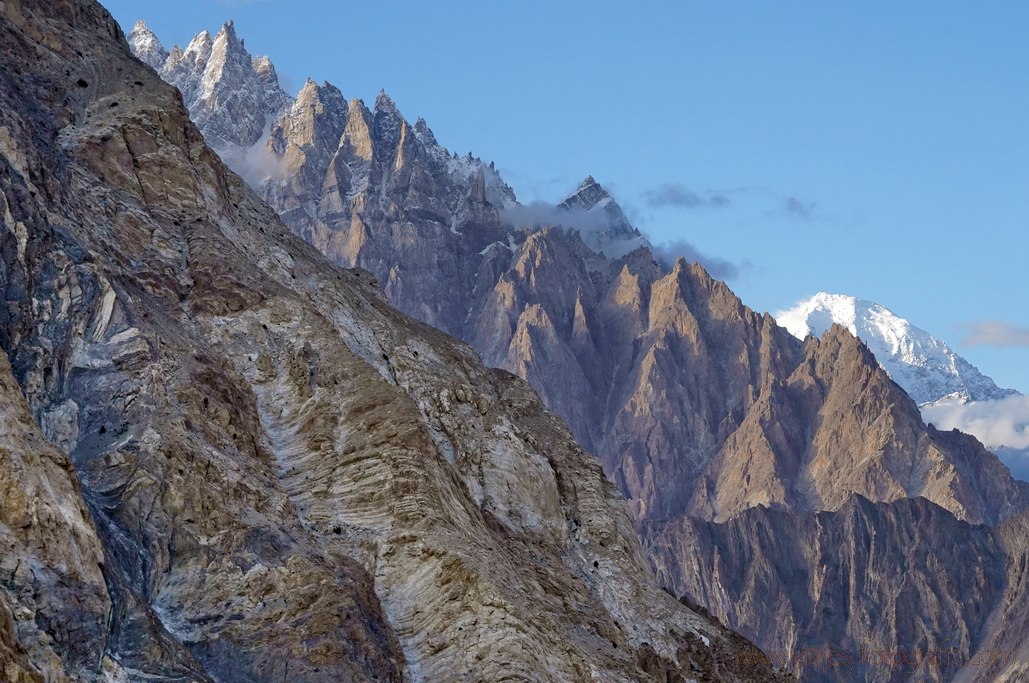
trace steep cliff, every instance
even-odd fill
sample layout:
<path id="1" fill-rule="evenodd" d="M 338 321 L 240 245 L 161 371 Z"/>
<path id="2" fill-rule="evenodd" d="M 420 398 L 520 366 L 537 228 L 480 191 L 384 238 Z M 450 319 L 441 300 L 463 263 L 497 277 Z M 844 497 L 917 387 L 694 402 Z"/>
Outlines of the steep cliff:
<path id="1" fill-rule="evenodd" d="M 987 651 L 1000 667 L 1015 664 L 1017 645 L 982 642 L 995 607 L 1004 613 L 1005 555 L 1001 541 L 990 528 L 957 521 L 952 515 L 923 499 L 906 499 L 891 503 L 873 503 L 855 496 L 837 511 L 806 515 L 755 507 L 723 524 L 683 518 L 667 524 L 654 523 L 644 532 L 661 579 L 676 592 L 704 605 L 723 623 L 758 641 L 779 666 L 803 669 L 805 679 L 836 681 L 951 680 L 963 667 L 971 680 L 994 681 L 989 671 L 977 665 Z"/>

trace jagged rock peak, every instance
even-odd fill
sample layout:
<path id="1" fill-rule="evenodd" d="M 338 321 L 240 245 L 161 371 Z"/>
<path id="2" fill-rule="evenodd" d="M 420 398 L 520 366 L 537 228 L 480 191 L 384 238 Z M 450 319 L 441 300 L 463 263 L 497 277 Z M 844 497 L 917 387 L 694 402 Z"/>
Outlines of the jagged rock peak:
<path id="1" fill-rule="evenodd" d="M 205 29 L 196 35 L 187 46 L 185 52 L 188 54 L 195 54 L 202 57 L 205 61 L 209 56 L 214 40 L 209 31 Z"/>
<path id="2" fill-rule="evenodd" d="M 225 36 L 227 41 L 234 44 L 238 43 L 243 46 L 236 33 L 234 21 L 231 19 L 225 21 L 218 34 L 218 37 Z"/>
<path id="3" fill-rule="evenodd" d="M 393 100 L 383 88 L 378 94 L 375 101 L 374 109 L 376 113 L 380 112 L 385 112 L 399 114 L 399 110 Z"/>
<path id="4" fill-rule="evenodd" d="M 280 86 L 276 71 L 270 59 L 264 56 L 252 57 L 237 34 L 234 22 L 230 20 L 224 23 L 214 38 L 206 29 L 195 36 L 184 51 L 176 47 L 162 60 L 162 53 L 155 51 L 156 37 L 151 40 L 152 32 L 137 25 L 129 45 L 137 57 L 157 69 L 164 80 L 179 88 L 194 121 L 200 128 L 209 144 L 223 152 L 238 147 L 249 148 L 260 140 L 273 120 L 287 110 L 292 100 Z"/>
<path id="5" fill-rule="evenodd" d="M 590 247 L 599 252 L 604 252 L 607 256 L 617 258 L 640 246 L 648 246 L 645 238 L 631 223 L 620 206 L 602 185 L 589 175 L 582 181 L 574 192 L 558 204 L 558 208 L 570 211 L 603 212 L 606 216 L 606 226 L 591 230 L 589 234 L 584 236 Z"/>
<path id="6" fill-rule="evenodd" d="M 559 206 L 569 209 L 574 208 L 578 208 L 591 209 L 599 205 L 605 200 L 612 200 L 612 197 L 602 185 L 594 179 L 592 175 L 588 175 L 571 195 L 561 202 Z"/>
<path id="7" fill-rule="evenodd" d="M 310 77 L 308 77 L 296 97 L 295 106 L 300 106 L 317 102 L 325 104 L 328 99 L 339 103 L 344 107 L 346 106 L 346 100 L 342 92 L 338 87 L 327 81 L 323 81 L 320 85 Z"/>
<path id="8" fill-rule="evenodd" d="M 821 292 L 789 309 L 777 314 L 778 322 L 795 336 L 802 339 L 809 334 L 818 336 L 833 324 L 839 324 L 866 343 L 875 356 L 879 365 L 921 405 L 945 399 L 965 401 L 998 399 L 1017 393 L 1008 389 L 1002 389 L 965 359 L 955 353 L 946 343 L 879 304 L 852 296 Z"/>
<path id="9" fill-rule="evenodd" d="M 143 20 L 138 20 L 127 37 L 133 52 L 139 59 L 156 70 L 161 68 L 167 59 L 169 54 L 155 34 Z"/>
<path id="10" fill-rule="evenodd" d="M 215 37 L 212 46 L 211 63 L 215 62 L 223 55 L 227 63 L 230 59 L 237 60 L 242 64 L 247 64 L 254 68 L 253 59 L 246 49 L 243 42 L 237 35 L 233 20 L 228 20 L 223 25 Z"/>
<path id="11" fill-rule="evenodd" d="M 414 134 L 429 148 L 436 149 L 441 149 L 437 141 L 433 132 L 423 117 L 418 117 L 413 127 Z"/>

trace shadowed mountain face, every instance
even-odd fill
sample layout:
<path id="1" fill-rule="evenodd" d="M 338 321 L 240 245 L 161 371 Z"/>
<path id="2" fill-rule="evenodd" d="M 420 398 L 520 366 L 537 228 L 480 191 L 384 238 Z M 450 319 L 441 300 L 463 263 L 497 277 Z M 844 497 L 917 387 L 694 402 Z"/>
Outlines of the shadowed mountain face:
<path id="1" fill-rule="evenodd" d="M 945 680 L 998 635 L 994 629 L 1018 615 L 1026 594 L 992 583 L 1018 582 L 1009 569 L 1021 546 L 976 527 L 1016 519 L 1029 505 L 1027 489 L 973 438 L 924 426 L 917 407 L 848 331 L 836 325 L 818 339 L 797 340 L 767 315 L 756 314 L 697 264 L 659 265 L 610 195 L 590 177 L 543 221 L 522 209 L 492 167 L 445 152 L 422 121 L 410 126 L 384 93 L 370 109 L 358 100 L 346 101 L 334 86 L 306 84 L 287 114 L 272 124 L 264 151 L 277 161 L 258 191 L 277 209 L 287 226 L 339 264 L 369 269 L 398 308 L 471 343 L 487 364 L 504 368 L 528 380 L 620 487 L 648 541 L 647 554 L 666 584 L 738 627 L 808 680 L 848 680 L 796 656 L 810 647 L 867 644 L 879 651 L 922 651 L 949 642 L 950 619 L 960 623 L 952 665 L 907 672 L 887 666 L 861 669 L 861 680 Z M 938 568 L 947 556 L 928 553 L 940 547 L 949 533 L 960 556 L 979 562 Z M 745 580 L 750 566 L 759 574 L 780 560 L 792 569 L 766 581 Z M 688 555 L 722 552 L 730 538 L 737 561 L 719 564 L 712 555 L 687 563 Z M 876 576 L 876 591 L 852 590 L 855 576 Z M 932 600 L 944 578 L 968 588 Z M 849 564 L 821 573 L 821 558 L 849 557 Z M 767 540 L 769 527 L 786 536 L 781 547 Z M 986 672 L 966 667 L 961 674 L 985 680 Z M 911 542 L 929 555 L 911 558 Z M 765 516 L 779 520 L 771 527 L 756 523 Z M 892 612 L 905 623 L 890 627 Z M 783 613 L 782 625 L 767 615 Z"/>
<path id="2" fill-rule="evenodd" d="M 702 603 L 727 625 L 748 636 L 765 641 L 768 654 L 777 665 L 803 665 L 808 680 L 950 680 L 959 675 L 969 681 L 1017 680 L 1025 670 L 1022 635 L 1012 635 L 1010 625 L 1025 617 L 1024 534 L 1010 548 L 1017 548 L 1009 560 L 1003 534 L 984 526 L 968 525 L 924 499 L 906 499 L 891 503 L 873 503 L 855 496 L 836 512 L 807 515 L 755 507 L 722 524 L 683 517 L 667 524 L 645 524 L 643 533 L 660 578 L 675 592 Z M 1028 515 L 1015 517 L 1005 526 L 1023 529 Z M 991 621 L 999 616 L 1006 624 L 999 628 Z M 983 631 L 996 633 L 984 642 Z"/>
<path id="3" fill-rule="evenodd" d="M 770 680 L 777 676 L 753 646 L 662 592 L 648 569 L 624 502 L 593 460 L 520 378 L 482 366 L 472 349 L 391 308 L 366 271 L 340 269 L 295 235 L 206 145 L 177 94 L 131 54 L 118 25 L 93 1 L 8 0 L 0 5 L 0 289 L 0 427 L 0 668 L 6 681 L 351 681 L 530 680 L 569 681 Z M 407 134 L 373 119 L 378 135 Z"/>

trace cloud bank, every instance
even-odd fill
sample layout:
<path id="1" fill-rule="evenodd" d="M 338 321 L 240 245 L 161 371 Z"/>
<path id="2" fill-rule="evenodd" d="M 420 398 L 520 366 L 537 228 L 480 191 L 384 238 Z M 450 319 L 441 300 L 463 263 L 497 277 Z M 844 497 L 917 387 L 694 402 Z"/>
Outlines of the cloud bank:
<path id="1" fill-rule="evenodd" d="M 996 400 L 971 402 L 966 404 L 950 403 L 924 407 L 922 413 L 925 420 L 942 430 L 958 429 L 977 437 L 981 442 L 1000 456 L 1019 477 L 1029 481 L 1029 411 L 1029 396 L 1017 395 Z"/>
<path id="2" fill-rule="evenodd" d="M 504 208 L 501 214 L 504 220 L 518 227 L 534 227 L 559 226 L 578 230 L 587 238 L 611 227 L 612 217 L 602 210 L 591 210 L 580 208 L 565 209 L 545 202 L 537 201 L 526 205 L 515 205 Z"/>
<path id="3" fill-rule="evenodd" d="M 705 268 L 712 277 L 722 280 L 735 279 L 740 273 L 742 266 L 722 258 L 708 255 L 701 252 L 692 244 L 684 240 L 677 240 L 671 242 L 650 246 L 657 261 L 669 269 L 679 257 L 683 257 L 689 262 L 698 262 Z"/>

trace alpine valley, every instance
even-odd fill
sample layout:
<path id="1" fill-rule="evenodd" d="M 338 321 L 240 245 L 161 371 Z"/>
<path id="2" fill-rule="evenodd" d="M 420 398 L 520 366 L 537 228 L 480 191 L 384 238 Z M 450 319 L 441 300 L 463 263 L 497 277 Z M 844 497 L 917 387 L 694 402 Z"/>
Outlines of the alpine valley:
<path id="1" fill-rule="evenodd" d="M 0 543 L 0 672 L 10 681 L 1020 681 L 1029 675 L 1029 489 L 973 437 L 924 424 L 918 405 L 851 331 L 837 323 L 803 339 L 746 306 L 700 264 L 660 258 L 606 190 L 590 176 L 551 212 L 523 207 L 492 164 L 448 153 L 422 119 L 410 124 L 384 92 L 369 107 L 328 84 L 308 81 L 294 98 L 282 89 L 270 59 L 249 55 L 231 22 L 169 51 L 142 22 L 128 34 L 93 0 L 3 0 L 0 4 L 0 288 Z"/>

